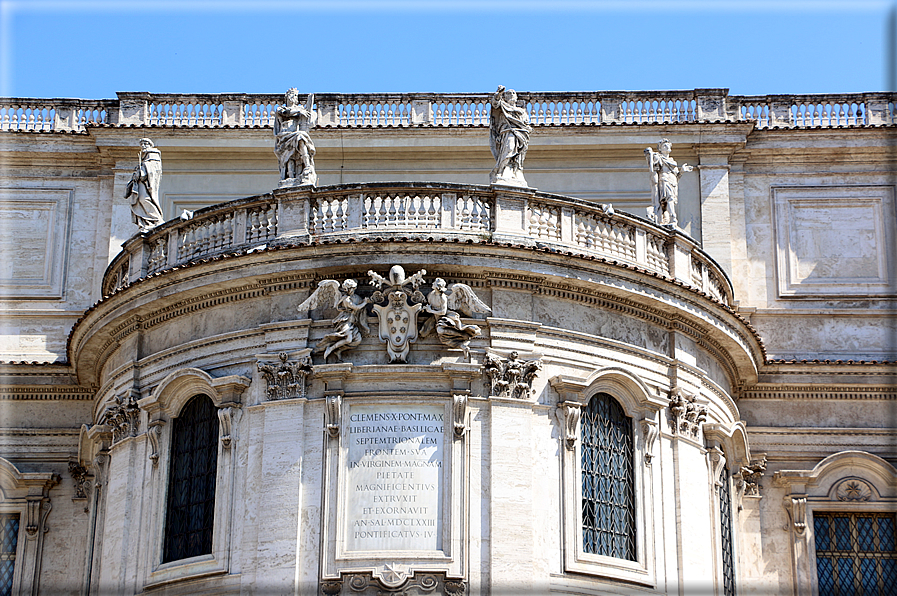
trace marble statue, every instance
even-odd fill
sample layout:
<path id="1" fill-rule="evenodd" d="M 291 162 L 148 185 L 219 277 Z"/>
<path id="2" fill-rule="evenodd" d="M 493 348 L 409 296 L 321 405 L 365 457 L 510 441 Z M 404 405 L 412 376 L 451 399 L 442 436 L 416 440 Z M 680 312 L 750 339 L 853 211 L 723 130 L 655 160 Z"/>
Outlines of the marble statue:
<path id="1" fill-rule="evenodd" d="M 469 357 L 469 343 L 472 338 L 481 335 L 481 328 L 476 325 L 467 325 L 462 323 L 458 310 L 471 317 L 474 312 L 483 314 L 491 313 L 491 309 L 477 297 L 470 286 L 460 283 L 453 284 L 449 287 L 442 278 L 436 278 L 432 285 L 432 289 L 427 296 L 427 303 L 423 310 L 433 315 L 424 325 L 421 335 L 425 337 L 435 329 L 438 338 L 443 344 L 464 350 L 465 357 Z"/>
<path id="2" fill-rule="evenodd" d="M 147 137 L 139 140 L 141 149 L 138 154 L 138 163 L 126 188 L 125 198 L 129 200 L 133 222 L 139 227 L 141 232 L 147 231 L 163 223 L 162 209 L 159 200 L 159 193 L 162 171 L 161 153 Z"/>
<path id="3" fill-rule="evenodd" d="M 652 193 L 652 207 L 648 209 L 649 219 L 661 225 L 677 225 L 678 184 L 682 173 L 693 171 L 693 167 L 685 163 L 680 168 L 675 160 L 670 157 L 671 147 L 670 141 L 664 138 L 659 141 L 657 152 L 649 147 L 644 150 L 651 173 Z"/>
<path id="4" fill-rule="evenodd" d="M 315 185 L 317 181 L 314 162 L 315 148 L 308 131 L 315 123 L 316 115 L 313 109 L 314 95 L 309 93 L 305 106 L 299 105 L 297 89 L 291 88 L 285 94 L 285 105 L 277 108 L 274 124 L 275 149 L 280 169 L 281 185 Z"/>
<path id="5" fill-rule="evenodd" d="M 358 282 L 348 278 L 340 285 L 336 280 L 324 280 L 319 283 L 317 289 L 296 309 L 301 313 L 326 305 L 330 305 L 338 309 L 339 313 L 332 321 L 333 332 L 325 336 L 315 347 L 314 353 L 324 352 L 325 364 L 332 353 L 337 359 L 342 362 L 342 353 L 360 344 L 363 338 L 362 331 L 371 332 L 367 322 L 366 306 L 371 300 L 367 298 L 362 299 L 354 293 Z"/>
<path id="6" fill-rule="evenodd" d="M 523 164 L 528 147 L 532 128 L 529 124 L 529 118 L 525 108 L 517 107 L 517 96 L 515 90 L 505 90 L 504 86 L 499 85 L 497 90 L 490 98 L 491 107 L 490 145 L 496 164 L 490 175 L 490 183 L 527 187 L 523 174 Z"/>

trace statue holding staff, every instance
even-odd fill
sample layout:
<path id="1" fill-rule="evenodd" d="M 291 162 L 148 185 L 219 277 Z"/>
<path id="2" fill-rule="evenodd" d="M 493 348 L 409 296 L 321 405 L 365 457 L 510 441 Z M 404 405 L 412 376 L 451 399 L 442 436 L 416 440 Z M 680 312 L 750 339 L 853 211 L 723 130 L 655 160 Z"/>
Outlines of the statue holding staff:
<path id="1" fill-rule="evenodd" d="M 677 225 L 677 220 L 678 187 L 679 179 L 683 173 L 692 171 L 693 167 L 685 163 L 680 168 L 675 160 L 670 157 L 671 145 L 669 139 L 663 138 L 658 143 L 658 150 L 656 151 L 649 147 L 644 150 L 648 165 L 651 170 L 652 196 L 652 206 L 649 210 L 649 219 L 661 225 Z"/>
<path id="2" fill-rule="evenodd" d="M 315 147 L 308 132 L 315 122 L 316 115 L 313 109 L 314 95 L 309 93 L 305 106 L 299 105 L 297 88 L 291 88 L 285 94 L 285 105 L 277 108 L 274 124 L 275 150 L 279 164 L 281 180 L 301 185 L 308 184 L 315 185 L 317 180 L 314 163 Z"/>
<path id="3" fill-rule="evenodd" d="M 149 138 L 144 138 L 139 141 L 141 148 L 138 154 L 138 163 L 126 188 L 125 198 L 129 200 L 133 223 L 137 224 L 141 232 L 145 232 L 163 223 L 162 209 L 159 200 L 159 190 L 162 172 L 161 152 L 155 148 L 153 142 Z"/>

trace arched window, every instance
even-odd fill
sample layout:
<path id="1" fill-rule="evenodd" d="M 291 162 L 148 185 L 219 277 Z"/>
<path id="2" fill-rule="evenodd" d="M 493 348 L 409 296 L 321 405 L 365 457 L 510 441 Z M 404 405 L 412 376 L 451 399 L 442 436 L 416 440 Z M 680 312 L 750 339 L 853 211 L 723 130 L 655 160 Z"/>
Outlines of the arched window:
<path id="1" fill-rule="evenodd" d="M 592 397 L 581 416 L 582 526 L 583 552 L 636 561 L 636 535 L 632 420 L 614 398 L 604 392 Z"/>
<path id="2" fill-rule="evenodd" d="M 217 471 L 218 421 L 217 412 L 212 400 L 201 394 L 190 399 L 173 421 L 166 516 L 162 563 L 212 553 L 215 489 Z"/>

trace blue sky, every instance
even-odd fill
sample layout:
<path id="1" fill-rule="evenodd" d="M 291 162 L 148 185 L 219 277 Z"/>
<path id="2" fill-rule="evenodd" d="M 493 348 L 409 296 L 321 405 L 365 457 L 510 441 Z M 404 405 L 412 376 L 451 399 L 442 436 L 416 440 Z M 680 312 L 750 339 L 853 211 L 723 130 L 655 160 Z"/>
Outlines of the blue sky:
<path id="1" fill-rule="evenodd" d="M 726 87 L 734 94 L 862 92 L 885 90 L 894 83 L 887 70 L 895 44 L 886 31 L 896 5 L 892 0 L 692 1 L 477 1 L 288 1 L 118 0 L 0 0 L 0 96 L 110 98 L 118 91 L 206 93 L 229 92 L 278 93 L 294 85 L 304 92 L 487 92 L 499 83 L 525 91 L 644 90 Z"/>

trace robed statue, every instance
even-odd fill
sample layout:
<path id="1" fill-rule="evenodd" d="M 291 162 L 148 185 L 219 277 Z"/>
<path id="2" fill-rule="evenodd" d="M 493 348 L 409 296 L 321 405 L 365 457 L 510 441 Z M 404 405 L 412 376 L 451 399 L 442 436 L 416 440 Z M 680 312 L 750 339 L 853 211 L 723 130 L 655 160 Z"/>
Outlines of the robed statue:
<path id="1" fill-rule="evenodd" d="M 125 198 L 129 200 L 133 223 L 137 224 L 142 233 L 164 223 L 159 199 L 159 193 L 162 171 L 161 153 L 147 137 L 139 140 L 141 148 L 138 154 L 138 163 L 126 188 Z"/>
<path id="2" fill-rule="evenodd" d="M 693 167 L 685 163 L 680 168 L 675 160 L 670 157 L 671 147 L 670 141 L 664 138 L 659 141 L 657 152 L 649 147 L 644 150 L 651 173 L 652 195 L 652 207 L 648 209 L 649 219 L 660 225 L 677 225 L 677 210 L 679 179 L 683 173 L 692 171 Z"/>
<path id="3" fill-rule="evenodd" d="M 281 185 L 315 185 L 317 180 L 314 163 L 315 147 L 308 132 L 315 123 L 316 115 L 313 109 L 314 95 L 309 93 L 305 106 L 299 104 L 297 89 L 291 88 L 285 94 L 285 105 L 277 108 L 274 123 L 275 146 L 274 150 L 279 162 Z"/>
<path id="4" fill-rule="evenodd" d="M 505 90 L 504 86 L 499 85 L 497 91 L 491 96 L 490 101 L 492 107 L 490 121 L 490 147 L 496 161 L 495 166 L 490 175 L 490 183 L 501 184 L 527 187 L 523 172 L 523 164 L 526 154 L 532 129 L 526 109 L 517 106 L 517 96 L 514 90 Z"/>

